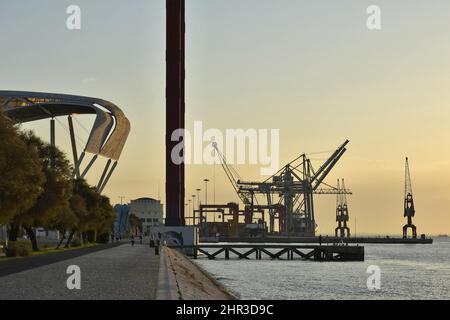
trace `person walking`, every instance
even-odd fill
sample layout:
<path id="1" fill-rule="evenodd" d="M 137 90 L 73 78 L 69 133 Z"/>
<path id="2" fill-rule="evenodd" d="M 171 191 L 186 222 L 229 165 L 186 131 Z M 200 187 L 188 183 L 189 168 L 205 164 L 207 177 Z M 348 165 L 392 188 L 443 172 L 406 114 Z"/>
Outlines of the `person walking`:
<path id="1" fill-rule="evenodd" d="M 142 233 L 139 237 L 140 242 L 141 246 L 143 243 L 143 238 Z"/>
<path id="2" fill-rule="evenodd" d="M 132 234 L 131 239 L 131 245 L 134 246 L 135 242 L 134 236 Z"/>

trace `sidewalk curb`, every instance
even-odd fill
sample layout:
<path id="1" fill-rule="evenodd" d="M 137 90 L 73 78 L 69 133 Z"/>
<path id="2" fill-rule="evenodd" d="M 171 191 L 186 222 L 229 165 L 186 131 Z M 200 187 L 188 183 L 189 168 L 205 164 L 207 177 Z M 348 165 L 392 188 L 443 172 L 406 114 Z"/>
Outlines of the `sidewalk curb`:
<path id="1" fill-rule="evenodd" d="M 156 295 L 156 300 L 180 300 L 181 297 L 173 269 L 171 264 L 170 259 L 167 255 L 165 247 L 161 247 L 160 256 L 159 272 L 158 279 Z"/>

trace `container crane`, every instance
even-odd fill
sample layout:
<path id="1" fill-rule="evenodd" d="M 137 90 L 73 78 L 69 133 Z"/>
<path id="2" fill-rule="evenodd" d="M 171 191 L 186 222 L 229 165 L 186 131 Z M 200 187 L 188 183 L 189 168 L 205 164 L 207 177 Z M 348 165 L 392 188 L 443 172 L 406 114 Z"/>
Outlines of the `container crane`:
<path id="1" fill-rule="evenodd" d="M 286 228 L 280 232 L 301 234 L 307 236 L 314 236 L 316 227 L 313 197 L 314 194 L 336 194 L 340 192 L 351 194 L 349 190 L 344 189 L 339 191 L 336 188 L 324 183 L 324 180 L 345 152 L 348 141 L 347 139 L 322 165 L 317 171 L 315 171 L 309 158 L 304 153 L 289 163 L 263 182 L 248 182 L 237 180 L 236 183 L 239 192 L 253 195 L 258 194 L 265 194 L 269 203 L 273 203 L 273 196 L 278 194 L 279 198 L 278 204 L 283 204 L 285 208 L 286 220 L 283 224 Z M 254 211 L 250 207 L 250 214 Z"/>

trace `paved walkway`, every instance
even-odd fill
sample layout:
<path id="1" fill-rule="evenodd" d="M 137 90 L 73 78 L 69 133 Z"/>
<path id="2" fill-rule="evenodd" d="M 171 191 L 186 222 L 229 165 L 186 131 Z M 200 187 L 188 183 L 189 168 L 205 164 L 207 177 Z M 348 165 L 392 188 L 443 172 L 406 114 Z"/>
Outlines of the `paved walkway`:
<path id="1" fill-rule="evenodd" d="M 24 258 L 15 259 L 7 260 L 0 261 L 0 277 L 40 267 L 46 265 L 74 258 L 91 253 L 107 249 L 121 245 L 120 243 L 113 243 L 115 244 L 99 245 L 92 247 L 83 248 L 58 252 L 52 252 L 48 254 L 37 255 Z"/>
<path id="2" fill-rule="evenodd" d="M 109 300 L 137 300 L 154 299 L 158 280 L 159 256 L 155 256 L 154 251 L 147 245 L 136 245 L 132 248 L 130 244 L 125 244 L 119 246 L 91 253 L 65 260 L 41 266 L 28 270 L 2 276 L 0 271 L 0 300 L 16 299 L 33 300 L 54 300 L 58 299 L 67 300 L 77 299 L 92 300 L 98 299 Z M 78 265 L 81 270 L 81 290 L 69 290 L 65 284 L 70 275 L 65 272 L 70 265 Z"/>

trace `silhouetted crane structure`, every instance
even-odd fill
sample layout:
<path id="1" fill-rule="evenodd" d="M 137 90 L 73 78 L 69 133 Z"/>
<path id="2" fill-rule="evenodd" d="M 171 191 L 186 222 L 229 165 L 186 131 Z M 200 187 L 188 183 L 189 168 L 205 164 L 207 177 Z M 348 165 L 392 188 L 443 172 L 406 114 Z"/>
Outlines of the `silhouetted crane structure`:
<path id="1" fill-rule="evenodd" d="M 350 237 L 350 228 L 346 225 L 349 221 L 349 214 L 346 193 L 342 191 L 346 191 L 344 179 L 342 179 L 342 188 L 338 178 L 337 183 L 337 191 L 338 189 L 336 208 L 336 221 L 338 222 L 338 226 L 335 230 L 335 236 L 343 238 Z"/>
<path id="2" fill-rule="evenodd" d="M 245 206 L 244 211 L 246 225 L 253 223 L 254 213 L 262 213 L 264 217 L 263 209 L 269 210 L 270 224 L 270 229 L 273 233 L 273 222 L 275 218 L 279 219 L 279 233 L 298 234 L 306 236 L 314 236 L 316 227 L 313 194 L 336 194 L 340 193 L 349 194 L 352 193 L 344 188 L 340 190 L 325 183 L 324 180 L 342 156 L 346 152 L 347 140 L 315 171 L 310 160 L 305 153 L 293 160 L 263 182 L 252 182 L 242 181 L 234 168 L 228 164 L 225 157 L 218 148 L 214 145 L 224 170 L 234 189 Z M 267 201 L 267 205 L 258 205 L 256 195 L 263 195 Z M 279 210 L 281 205 L 284 210 Z M 274 213 L 278 213 L 277 218 Z"/>
<path id="3" fill-rule="evenodd" d="M 405 182 L 404 205 L 404 215 L 407 219 L 407 224 L 403 228 L 403 238 L 407 238 L 408 234 L 408 229 L 411 228 L 412 230 L 412 236 L 415 240 L 417 237 L 417 233 L 416 226 L 412 223 L 412 219 L 415 215 L 415 212 L 413 196 L 411 180 L 409 166 L 409 161 L 406 157 L 405 170 Z"/>

